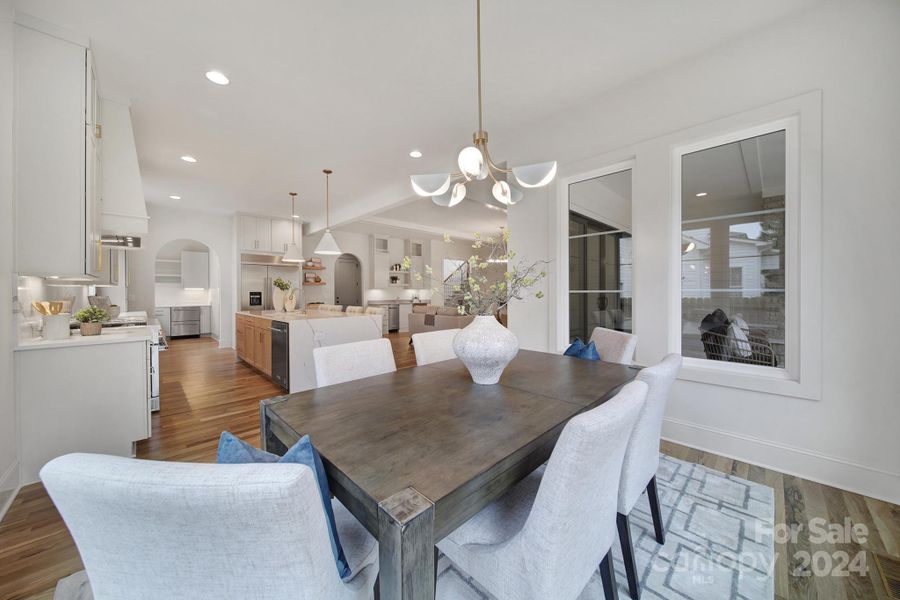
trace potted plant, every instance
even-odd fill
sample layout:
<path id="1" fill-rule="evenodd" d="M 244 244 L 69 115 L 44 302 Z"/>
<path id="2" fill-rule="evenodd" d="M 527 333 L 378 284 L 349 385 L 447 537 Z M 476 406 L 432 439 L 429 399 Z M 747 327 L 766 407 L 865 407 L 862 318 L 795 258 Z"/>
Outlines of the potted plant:
<path id="1" fill-rule="evenodd" d="M 458 312 L 462 315 L 474 315 L 474 321 L 459 332 L 453 340 L 453 350 L 468 369 L 474 382 L 480 384 L 496 384 L 505 368 L 518 352 L 518 340 L 512 332 L 501 324 L 495 316 L 513 300 L 522 300 L 529 296 L 539 299 L 543 297 L 542 291 L 528 292 L 546 273 L 542 268 L 547 261 L 514 261 L 516 254 L 508 248 L 510 233 L 502 228 L 499 235 L 483 237 L 477 232 L 472 247 L 477 253 L 461 264 L 456 273 L 459 282 L 451 288 L 459 301 Z M 416 280 L 433 279 L 431 266 L 426 266 L 424 275 L 413 271 L 411 258 L 405 256 L 402 269 L 412 272 Z M 496 273 L 498 266 L 505 269 L 501 275 Z M 451 242 L 449 236 L 444 235 L 445 242 Z M 438 288 L 432 293 L 443 293 Z"/>
<path id="2" fill-rule="evenodd" d="M 280 312 L 285 311 L 285 293 L 291 289 L 291 284 L 279 277 L 273 281 L 273 302 L 274 310 Z"/>
<path id="3" fill-rule="evenodd" d="M 80 331 L 82 336 L 100 335 L 102 330 L 102 322 L 109 320 L 109 317 L 106 311 L 100 308 L 91 306 L 83 309 L 74 314 L 74 319 L 80 323 Z"/>

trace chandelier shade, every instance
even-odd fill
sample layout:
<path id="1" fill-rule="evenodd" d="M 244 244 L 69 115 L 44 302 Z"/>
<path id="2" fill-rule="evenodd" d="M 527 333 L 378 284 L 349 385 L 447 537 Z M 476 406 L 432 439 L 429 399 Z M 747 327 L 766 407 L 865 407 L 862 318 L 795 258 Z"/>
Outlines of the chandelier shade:
<path id="1" fill-rule="evenodd" d="M 557 171 L 557 165 L 556 161 L 540 163 L 512 168 L 512 174 L 521 186 L 527 188 L 532 188 L 541 187 L 547 184 L 554 179 Z"/>
<path id="2" fill-rule="evenodd" d="M 481 21 L 480 0 L 476 0 L 477 95 L 478 111 L 478 129 L 472 136 L 473 144 L 463 148 L 456 159 L 459 171 L 447 174 L 415 175 L 410 177 L 412 187 L 415 193 L 424 197 L 430 196 L 436 205 L 444 207 L 451 207 L 459 203 L 465 196 L 465 183 L 474 180 L 483 180 L 489 177 L 493 182 L 492 192 L 495 199 L 505 205 L 513 205 L 524 197 L 523 192 L 507 183 L 508 175 L 512 174 L 518 184 L 523 187 L 530 188 L 545 186 L 556 177 L 557 163 L 553 161 L 510 168 L 498 166 L 492 159 L 488 150 L 488 135 L 483 126 L 482 70 L 481 49 Z M 452 184 L 453 188 L 448 197 L 447 193 Z"/>
<path id="3" fill-rule="evenodd" d="M 424 197 L 441 195 L 448 191 L 451 181 L 451 174 L 446 173 L 442 174 L 414 175 L 410 177 L 413 189 L 416 194 Z"/>

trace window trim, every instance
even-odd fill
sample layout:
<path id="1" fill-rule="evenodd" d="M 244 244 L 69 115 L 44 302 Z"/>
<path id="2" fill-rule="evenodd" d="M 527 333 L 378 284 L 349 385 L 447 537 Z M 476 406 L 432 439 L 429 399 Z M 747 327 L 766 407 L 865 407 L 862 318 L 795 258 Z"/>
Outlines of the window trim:
<path id="1" fill-rule="evenodd" d="M 571 185 L 581 182 L 616 173 L 630 170 L 632 174 L 632 187 L 634 183 L 635 158 L 631 157 L 624 159 L 601 161 L 604 166 L 565 177 L 559 177 L 556 186 L 556 197 L 561 200 L 556 203 L 556 217 L 555 230 L 561 234 L 557 236 L 556 259 L 558 265 L 556 269 L 555 287 L 560 293 L 553 294 L 555 300 L 552 313 L 555 314 L 555 322 L 550 323 L 551 331 L 557 351 L 562 352 L 568 347 L 569 319 L 569 245 L 568 224 L 570 205 L 569 189 Z M 633 235 L 631 227 L 627 227 L 610 219 L 605 219 L 604 223 L 614 227 L 617 232 L 625 232 Z M 632 331 L 637 318 L 633 303 L 632 305 Z M 632 270 L 636 268 L 633 259 Z"/>
<path id="2" fill-rule="evenodd" d="M 681 180 L 682 158 L 685 154 L 781 130 L 785 130 L 786 156 L 785 205 L 786 256 L 785 305 L 785 369 L 685 357 L 679 379 L 815 400 L 821 397 L 821 347 L 822 331 L 821 308 L 821 163 L 822 159 L 821 110 L 821 92 L 812 92 L 776 104 L 681 132 L 671 145 L 671 242 L 669 316 L 669 352 L 681 353 L 681 261 L 682 197 Z"/>

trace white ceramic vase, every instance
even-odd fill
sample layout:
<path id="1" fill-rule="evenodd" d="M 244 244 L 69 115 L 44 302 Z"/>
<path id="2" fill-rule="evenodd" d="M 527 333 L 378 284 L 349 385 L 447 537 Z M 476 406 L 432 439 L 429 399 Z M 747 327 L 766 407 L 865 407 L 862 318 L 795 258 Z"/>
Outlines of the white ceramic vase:
<path id="1" fill-rule="evenodd" d="M 497 384 L 504 369 L 516 355 L 519 349 L 517 337 L 508 329 L 499 323 L 494 316 L 476 316 L 473 322 L 463 329 L 453 339 L 453 350 L 466 366 L 474 382 L 478 384 L 486 385 Z"/>
<path id="2" fill-rule="evenodd" d="M 296 308 L 298 291 L 296 287 L 291 290 L 285 295 L 284 306 L 285 312 L 293 312 Z"/>
<path id="3" fill-rule="evenodd" d="M 277 287 L 273 286 L 272 301 L 273 299 L 273 307 L 276 312 L 284 312 L 285 308 L 285 292 Z"/>

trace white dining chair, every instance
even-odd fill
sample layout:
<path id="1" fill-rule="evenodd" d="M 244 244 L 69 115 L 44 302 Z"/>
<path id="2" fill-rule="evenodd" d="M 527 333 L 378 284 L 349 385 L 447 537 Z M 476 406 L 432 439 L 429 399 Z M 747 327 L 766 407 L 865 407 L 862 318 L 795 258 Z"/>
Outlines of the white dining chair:
<path id="1" fill-rule="evenodd" d="M 332 385 L 385 373 L 396 371 L 396 367 L 390 341 L 384 337 L 376 339 L 314 348 L 313 353 L 317 383 L 317 387 Z"/>
<path id="2" fill-rule="evenodd" d="M 627 333 L 600 327 L 594 327 L 589 341 L 593 341 L 600 357 L 602 361 L 619 363 L 628 365 L 632 365 L 637 342 L 637 336 L 632 334 Z"/>
<path id="3" fill-rule="evenodd" d="M 413 334 L 411 338 L 415 353 L 417 365 L 421 366 L 432 363 L 457 358 L 452 346 L 454 337 L 462 329 L 454 328 L 455 329 L 440 330 L 436 331 Z"/>
<path id="4" fill-rule="evenodd" d="M 49 461 L 40 472 L 41 479 L 76 543 L 86 572 L 60 582 L 55 600 L 63 600 L 66 593 L 79 592 L 96 600 L 143 600 L 173 598 L 240 600 L 251 598 L 329 598 L 355 600 L 372 598 L 378 569 L 378 544 L 337 500 L 332 501 L 340 540 L 352 572 L 346 581 L 340 578 L 332 550 L 321 498 L 313 471 L 301 464 L 247 464 L 233 465 L 162 462 L 89 454 L 71 454 Z M 84 594 L 85 577 L 91 590 Z"/>
<path id="5" fill-rule="evenodd" d="M 671 353 L 655 365 L 641 370 L 636 379 L 645 382 L 649 387 L 646 401 L 630 438 L 624 460 L 618 497 L 617 518 L 617 527 L 622 550 L 630 594 L 634 600 L 638 600 L 640 592 L 630 530 L 629 515 L 641 495 L 647 491 L 656 540 L 660 545 L 665 543 L 665 530 L 661 513 L 656 480 L 656 474 L 659 467 L 661 428 L 670 390 L 682 363 L 682 355 Z"/>
<path id="6" fill-rule="evenodd" d="M 615 539 L 616 496 L 627 443 L 647 393 L 647 383 L 635 381 L 628 384 L 613 398 L 596 408 L 574 417 L 566 424 L 547 463 L 440 541 L 437 546 L 453 563 L 497 598 L 520 600 L 543 598 L 566 600 L 577 598 L 596 571 L 599 563 L 606 600 L 617 597 L 611 549 Z"/>

